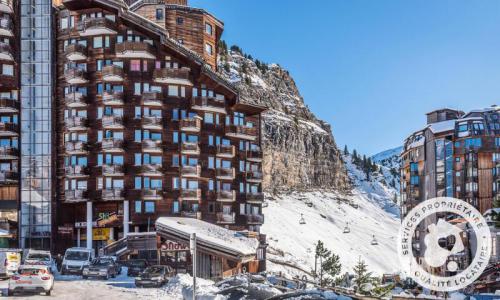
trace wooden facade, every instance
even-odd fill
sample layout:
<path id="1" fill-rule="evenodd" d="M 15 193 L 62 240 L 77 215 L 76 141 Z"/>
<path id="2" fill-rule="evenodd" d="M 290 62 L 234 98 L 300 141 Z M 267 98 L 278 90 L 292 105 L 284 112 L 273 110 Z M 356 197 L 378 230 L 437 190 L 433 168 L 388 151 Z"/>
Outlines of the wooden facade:
<path id="1" fill-rule="evenodd" d="M 110 240 L 119 239 L 129 223 L 133 231 L 151 231 L 158 216 L 180 216 L 198 218 L 234 229 L 258 231 L 264 220 L 262 213 L 261 124 L 260 115 L 264 108 L 241 103 L 234 87 L 205 65 L 206 61 L 170 37 L 170 31 L 139 18 L 119 1 L 66 1 L 57 10 L 57 79 L 55 89 L 55 115 L 57 126 L 56 214 L 54 218 L 56 227 L 75 228 L 73 235 L 57 234 L 57 244 L 63 248 L 79 242 L 75 240 L 80 233 L 74 224 L 86 222 L 89 201 L 92 208 L 93 222 L 112 217 L 120 221 L 105 225 L 113 228 Z"/>

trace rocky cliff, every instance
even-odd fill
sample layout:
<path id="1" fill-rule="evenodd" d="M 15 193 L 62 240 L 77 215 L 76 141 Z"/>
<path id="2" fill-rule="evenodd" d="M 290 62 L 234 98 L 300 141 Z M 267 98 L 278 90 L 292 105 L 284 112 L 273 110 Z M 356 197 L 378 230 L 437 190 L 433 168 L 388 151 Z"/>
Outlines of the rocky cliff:
<path id="1" fill-rule="evenodd" d="M 244 101 L 264 105 L 270 109 L 263 115 L 263 145 L 264 157 L 263 168 L 265 173 L 264 184 L 264 190 L 268 192 L 279 192 L 293 190 L 300 190 L 333 189 L 341 191 L 346 191 L 350 189 L 349 179 L 340 152 L 337 147 L 329 124 L 318 119 L 314 115 L 305 104 L 293 79 L 287 71 L 275 64 L 265 64 L 241 54 L 241 50 L 222 51 L 219 62 L 221 73 L 239 88 L 241 97 Z"/>

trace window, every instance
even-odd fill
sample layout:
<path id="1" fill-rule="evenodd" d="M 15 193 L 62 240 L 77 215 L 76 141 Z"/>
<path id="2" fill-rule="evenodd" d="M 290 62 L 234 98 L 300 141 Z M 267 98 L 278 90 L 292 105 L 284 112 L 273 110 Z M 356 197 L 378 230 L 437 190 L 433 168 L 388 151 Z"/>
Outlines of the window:
<path id="1" fill-rule="evenodd" d="M 178 177 L 173 177 L 172 180 L 172 187 L 174 190 L 178 190 L 180 187 L 180 181 Z"/>
<path id="2" fill-rule="evenodd" d="M 96 36 L 98 37 L 93 37 L 93 48 L 95 49 L 102 48 L 103 46 L 103 40 L 102 36 Z"/>
<path id="3" fill-rule="evenodd" d="M 13 76 L 14 74 L 14 69 L 13 65 L 9 65 L 5 64 L 3 65 L 2 74 L 4 75 Z"/>
<path id="4" fill-rule="evenodd" d="M 213 29 L 211 24 L 207 23 L 205 25 L 205 32 L 210 35 L 214 34 L 213 33 Z"/>
<path id="5" fill-rule="evenodd" d="M 210 156 L 209 158 L 208 156 L 208 168 L 210 169 L 214 169 L 215 167 L 215 158 Z"/>
<path id="6" fill-rule="evenodd" d="M 163 20 L 164 18 L 164 13 L 163 9 L 159 8 L 160 9 L 156 9 L 156 20 Z"/>
<path id="7" fill-rule="evenodd" d="M 177 20 L 176 19 L 178 25 L 183 25 L 184 21 L 185 20 L 181 17 L 178 17 Z"/>
<path id="8" fill-rule="evenodd" d="M 205 113 L 204 118 L 205 125 L 206 124 L 213 124 L 214 122 L 214 114 L 212 113 Z"/>
<path id="9" fill-rule="evenodd" d="M 130 63 L 130 71 L 141 71 L 141 61 L 139 60 L 131 60 Z"/>
<path id="10" fill-rule="evenodd" d="M 142 213 L 142 202 L 140 201 L 135 201 L 135 213 Z"/>
<path id="11" fill-rule="evenodd" d="M 481 138 L 470 138 L 465 140 L 465 147 L 468 148 L 472 148 L 477 147 L 477 148 L 482 146 L 482 142 Z"/>
<path id="12" fill-rule="evenodd" d="M 176 214 L 179 213 L 180 209 L 179 201 L 175 200 L 174 202 L 173 200 L 172 213 Z"/>
<path id="13" fill-rule="evenodd" d="M 209 147 L 210 146 L 214 146 L 214 137 L 213 135 L 209 135 L 208 138 Z"/>
<path id="14" fill-rule="evenodd" d="M 105 48 L 109 48 L 110 46 L 110 36 L 105 36 L 104 41 L 104 46 Z"/>
<path id="15" fill-rule="evenodd" d="M 207 43 L 206 42 L 205 49 L 206 53 L 210 55 L 213 55 L 213 46 Z"/>
<path id="16" fill-rule="evenodd" d="M 500 137 L 496 137 L 495 140 L 495 145 L 498 147 L 500 147 Z"/>
<path id="17" fill-rule="evenodd" d="M 172 166 L 174 167 L 178 167 L 179 165 L 179 155 L 172 155 Z"/>
<path id="18" fill-rule="evenodd" d="M 146 213 L 154 213 L 155 211 L 155 202 L 148 201 L 143 203 L 145 204 L 144 211 Z"/>
<path id="19" fill-rule="evenodd" d="M 134 83 L 134 95 L 141 95 L 141 83 Z"/>
<path id="20" fill-rule="evenodd" d="M 173 143 L 178 143 L 179 141 L 179 135 L 177 131 L 174 131 L 173 134 Z"/>
<path id="21" fill-rule="evenodd" d="M 213 191 L 214 189 L 214 181 L 213 179 L 209 179 L 208 186 L 209 191 Z"/>
<path id="22" fill-rule="evenodd" d="M 178 86 L 174 85 L 169 85 L 168 88 L 168 96 L 172 96 L 177 97 L 179 96 L 179 90 Z"/>

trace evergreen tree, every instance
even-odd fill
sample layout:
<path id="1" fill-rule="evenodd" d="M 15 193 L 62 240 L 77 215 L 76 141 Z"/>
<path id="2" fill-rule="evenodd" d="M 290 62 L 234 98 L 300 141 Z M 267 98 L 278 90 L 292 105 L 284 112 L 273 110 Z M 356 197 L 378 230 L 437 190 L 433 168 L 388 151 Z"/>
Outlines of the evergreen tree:
<path id="1" fill-rule="evenodd" d="M 357 153 L 356 149 L 353 149 L 353 153 L 352 155 L 353 161 L 356 165 L 357 164 L 358 156 L 357 158 Z"/>
<path id="2" fill-rule="evenodd" d="M 495 212 L 495 210 L 493 210 L 493 215 L 492 217 L 495 222 L 495 226 L 496 228 L 500 228 L 500 213 Z M 500 197 L 497 197 L 497 199 L 495 199 L 493 203 L 493 207 L 497 209 L 500 208 Z"/>
<path id="3" fill-rule="evenodd" d="M 358 291 L 359 291 L 362 286 L 363 285 L 369 282 L 372 274 L 372 272 L 368 272 L 368 267 L 365 262 L 365 261 L 360 258 L 362 257 L 359 257 L 358 261 L 354 267 L 353 269 L 354 273 L 354 281 L 357 287 Z"/>
<path id="4" fill-rule="evenodd" d="M 346 155 L 346 157 L 349 153 L 347 145 L 345 145 L 344 150 L 344 155 Z"/>
<path id="5" fill-rule="evenodd" d="M 320 262 L 319 270 L 313 270 L 312 272 L 315 277 L 319 276 L 321 286 L 329 285 L 333 284 L 336 276 L 340 274 L 341 270 L 341 265 L 339 256 L 333 253 L 325 247 L 323 242 L 319 240 L 316 245 L 315 253 L 316 265 Z"/>

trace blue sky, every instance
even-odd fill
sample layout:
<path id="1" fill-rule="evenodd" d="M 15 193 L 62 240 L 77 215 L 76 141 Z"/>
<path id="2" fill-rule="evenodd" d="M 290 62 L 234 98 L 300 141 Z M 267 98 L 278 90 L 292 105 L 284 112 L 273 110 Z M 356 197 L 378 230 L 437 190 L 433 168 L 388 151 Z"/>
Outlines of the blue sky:
<path id="1" fill-rule="evenodd" d="M 230 44 L 237 44 L 254 57 L 267 62 L 275 62 L 288 69 L 294 78 L 307 104 L 318 117 L 330 123 L 340 149 L 345 144 L 363 153 L 374 154 L 382 150 L 401 145 L 407 135 L 425 125 L 425 113 L 442 106 L 466 110 L 500 103 L 500 2 L 485 0 L 478 1 L 366 0 L 251 0 L 191 0 L 190 5 L 207 9 L 225 22 L 224 39 Z"/>

